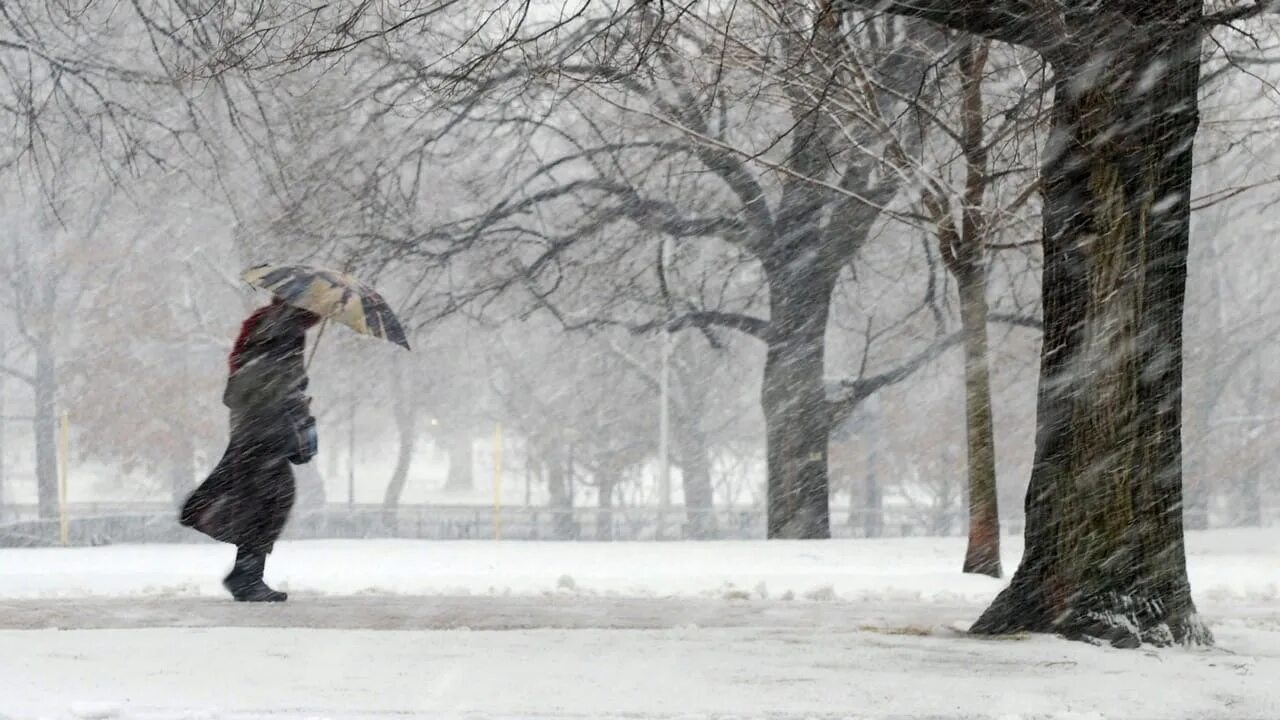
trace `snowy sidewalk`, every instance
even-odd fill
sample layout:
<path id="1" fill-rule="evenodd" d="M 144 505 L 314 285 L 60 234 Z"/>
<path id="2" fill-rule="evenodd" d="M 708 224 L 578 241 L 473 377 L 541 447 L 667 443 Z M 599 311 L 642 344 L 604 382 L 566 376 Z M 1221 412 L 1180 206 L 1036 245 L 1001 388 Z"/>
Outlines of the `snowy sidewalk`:
<path id="1" fill-rule="evenodd" d="M 948 632 L 971 620 L 975 607 L 969 604 L 801 602 L 683 598 L 643 598 L 567 596 L 532 597 L 380 596 L 331 597 L 301 595 L 284 604 L 250 605 L 233 603 L 229 598 L 154 597 L 150 598 L 93 598 L 46 600 L 0 600 L 0 630 L 67 630 L 237 627 L 242 628 L 301 628 L 351 630 L 494 630 L 557 629 L 644 630 L 712 628 L 905 628 L 914 633 Z"/>
<path id="2" fill-rule="evenodd" d="M 227 547 L 206 545 L 0 551 L 0 717 L 15 720 L 285 720 L 559 718 L 909 718 L 1066 719 L 1280 718 L 1280 532 L 1228 530 L 1189 537 L 1189 565 L 1196 599 L 1217 637 L 1219 647 L 1207 650 L 1120 651 L 1042 637 L 979 639 L 961 633 L 1004 583 L 956 573 L 962 539 L 923 539 L 825 542 L 597 544 L 357 541 L 285 543 L 273 559 L 269 579 L 295 594 L 284 606 L 247 606 L 226 600 L 217 579 L 229 561 Z M 1007 542 L 1006 568 L 1014 567 L 1019 547 Z"/>
<path id="3" fill-rule="evenodd" d="M 855 628 L 856 612 L 848 612 L 848 623 L 795 627 L 724 627 L 629 630 L 402 631 L 239 628 L 0 631 L 0 712 L 12 718 L 118 718 L 144 720 L 295 720 L 369 718 L 622 718 L 782 717 L 1062 719 L 1269 718 L 1280 716 L 1280 630 L 1275 622 L 1267 629 L 1233 623 L 1215 628 L 1224 650 L 1117 651 L 1043 637 L 995 640 L 970 639 L 945 628 Z"/>

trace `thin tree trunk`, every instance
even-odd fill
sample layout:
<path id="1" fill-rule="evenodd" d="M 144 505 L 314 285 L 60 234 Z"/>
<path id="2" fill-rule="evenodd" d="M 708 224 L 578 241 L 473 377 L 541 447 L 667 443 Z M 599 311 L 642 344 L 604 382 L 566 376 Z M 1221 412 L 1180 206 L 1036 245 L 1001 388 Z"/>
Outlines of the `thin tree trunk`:
<path id="1" fill-rule="evenodd" d="M 1237 524 L 1244 527 L 1262 527 L 1263 523 L 1262 511 L 1263 501 L 1261 489 L 1261 473 L 1265 471 L 1265 465 L 1260 464 L 1254 466 L 1244 476 L 1241 483 L 1237 519 Z"/>
<path id="2" fill-rule="evenodd" d="M 767 538 L 808 539 L 830 538 L 828 471 L 828 446 L 832 425 L 824 381 L 825 334 L 835 273 L 804 267 L 807 261 L 797 260 L 770 274 L 770 324 L 762 387 L 762 404 L 766 427 L 767 479 Z M 816 257 L 807 262 L 816 265 Z"/>
<path id="3" fill-rule="evenodd" d="M 972 628 L 974 632 L 1052 631 L 1122 647 L 1213 642 L 1196 613 L 1187 579 L 1182 517 L 1181 412 L 1183 312 L 1189 230 L 1192 150 L 1197 128 L 1200 37 L 1197 31 L 1171 31 L 1169 27 L 1196 27 L 1202 11 L 1198 0 L 1157 4 L 1105 3 L 1115 16 L 1091 11 L 1088 37 L 1076 38 L 1052 57 L 1056 78 L 1052 132 L 1056 143 L 1044 167 L 1044 336 L 1041 361 L 1036 456 L 1026 502 L 1026 551 L 1015 577 Z"/>
<path id="4" fill-rule="evenodd" d="M 394 521 L 408 477 L 408 473 L 415 453 L 417 437 L 416 414 L 412 399 L 404 396 L 402 383 L 397 375 L 396 385 L 397 395 L 394 412 L 398 434 L 399 445 L 396 464 L 384 495 L 383 504 L 384 519 L 390 524 Z M 453 459 L 450 455 L 450 476 L 452 476 Z"/>
<path id="5" fill-rule="evenodd" d="M 867 458 L 862 504 L 864 537 L 873 538 L 882 536 L 884 532 L 884 519 L 883 496 L 879 474 L 879 456 L 881 437 L 880 401 L 878 396 L 873 396 L 865 402 Z"/>
<path id="6" fill-rule="evenodd" d="M 872 451 L 868 464 L 868 473 L 866 479 L 864 498 L 865 508 L 864 512 L 863 525 L 864 536 L 868 538 L 882 537 L 884 529 L 883 495 L 875 469 L 875 451 Z"/>
<path id="7" fill-rule="evenodd" d="M 474 490 L 473 465 L 473 438 L 466 428 L 450 428 L 446 433 L 445 439 L 448 458 L 448 471 L 445 490 L 449 492 L 468 492 Z"/>
<path id="8" fill-rule="evenodd" d="M 549 501 L 549 508 L 552 514 L 552 531 L 554 539 L 563 540 L 575 539 L 576 534 L 574 526 L 573 507 L 573 497 L 570 474 L 571 470 L 569 458 L 560 442 L 553 440 L 550 453 L 545 457 L 547 470 Z"/>
<path id="9" fill-rule="evenodd" d="M 40 519 L 57 519 L 59 511 L 59 495 L 57 441 L 57 378 L 55 360 L 52 349 L 48 342 L 38 344 L 36 348 L 34 436 L 34 446 L 36 457 L 36 467 L 38 514 Z"/>
<path id="10" fill-rule="evenodd" d="M 1000 577 L 1002 573 L 1000 557 L 1000 530 L 995 461 L 994 436 L 988 356 L 987 310 L 985 273 L 979 268 L 960 281 L 962 330 L 964 334 L 968 487 L 967 497 L 969 518 L 968 543 L 962 572 Z"/>
<path id="11" fill-rule="evenodd" d="M 686 537 L 699 540 L 709 539 L 715 536 L 715 523 L 709 455 L 706 437 L 700 429 L 688 427 L 689 423 L 681 423 L 678 439 L 681 457 L 680 462 L 687 524 Z"/>
<path id="12" fill-rule="evenodd" d="M 1241 477 L 1237 502 L 1238 510 L 1235 514 L 1239 525 L 1247 527 L 1262 527 L 1262 505 L 1261 476 L 1270 463 L 1257 462 L 1245 469 Z M 1246 407 L 1249 415 L 1256 417 L 1264 413 L 1262 380 L 1263 368 L 1254 362 L 1254 369 L 1250 383 L 1250 388 Z"/>
<path id="13" fill-rule="evenodd" d="M 597 478 L 598 502 L 597 501 L 596 541 L 613 541 L 613 502 L 616 477 L 607 467 L 605 473 Z"/>

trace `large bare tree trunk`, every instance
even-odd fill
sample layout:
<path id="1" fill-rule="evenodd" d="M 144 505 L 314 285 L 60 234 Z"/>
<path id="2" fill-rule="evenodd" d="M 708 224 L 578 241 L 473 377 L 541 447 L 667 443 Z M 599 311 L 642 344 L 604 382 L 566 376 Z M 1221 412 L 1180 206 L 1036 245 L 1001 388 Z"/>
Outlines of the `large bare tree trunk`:
<path id="1" fill-rule="evenodd" d="M 836 273 L 820 268 L 816 252 L 804 259 L 793 259 L 770 272 L 770 319 L 762 391 L 762 404 L 766 426 L 767 482 L 767 537 L 794 539 L 829 538 L 828 444 L 833 425 L 824 383 L 825 334 Z"/>
<path id="2" fill-rule="evenodd" d="M 973 626 L 973 632 L 1051 631 L 1129 648 L 1144 643 L 1211 643 L 1211 634 L 1197 616 L 1187 577 L 1183 535 L 1181 441 L 1182 324 L 1188 244 L 1193 141 L 1197 130 L 1201 2 L 1193 0 L 1146 4 L 1111 2 L 1088 13 L 1081 29 L 1089 32 L 1051 55 L 1056 77 L 1051 146 L 1044 169 L 1044 337 L 1041 362 L 1036 456 L 1026 502 L 1026 551 L 1012 582 Z"/>

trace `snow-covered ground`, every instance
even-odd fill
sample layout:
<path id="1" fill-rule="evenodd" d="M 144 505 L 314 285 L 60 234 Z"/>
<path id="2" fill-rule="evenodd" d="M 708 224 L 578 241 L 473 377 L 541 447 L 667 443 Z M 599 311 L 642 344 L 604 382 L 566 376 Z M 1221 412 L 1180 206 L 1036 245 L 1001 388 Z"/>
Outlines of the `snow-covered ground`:
<path id="1" fill-rule="evenodd" d="M 647 597 L 742 597 L 857 600 L 988 601 L 1003 583 L 957 572 L 964 548 L 963 538 L 901 538 L 810 542 L 592 543 L 382 540 L 281 542 L 268 564 L 267 580 L 285 590 L 325 595 L 538 595 L 550 592 Z M 125 545 L 94 548 L 0 549 L 0 599 L 140 595 L 223 596 L 219 578 L 229 568 L 234 551 L 230 546 L 212 543 L 197 545 Z M 1280 602 L 1280 528 L 1264 530 L 1226 530 L 1188 535 L 1189 569 L 1197 598 L 1205 603 Z M 1005 569 L 1012 572 L 1021 553 L 1020 537 L 1003 540 Z"/>
<path id="2" fill-rule="evenodd" d="M 1117 651 L 1044 637 L 983 640 L 961 634 L 1003 583 L 956 573 L 964 542 L 959 539 L 792 542 L 593 544 L 378 541 L 284 543 L 272 559 L 268 579 L 295 594 L 287 606 L 251 607 L 225 601 L 216 582 L 231 558 L 222 545 L 0 550 L 0 715 L 12 718 L 149 718 L 562 717 L 637 717 L 1277 718 L 1280 709 L 1280 531 L 1200 532 L 1189 537 L 1189 566 L 1198 603 L 1217 634 L 1218 647 L 1210 650 Z M 1020 548 L 1007 540 L 1006 567 L 1013 569 Z"/>

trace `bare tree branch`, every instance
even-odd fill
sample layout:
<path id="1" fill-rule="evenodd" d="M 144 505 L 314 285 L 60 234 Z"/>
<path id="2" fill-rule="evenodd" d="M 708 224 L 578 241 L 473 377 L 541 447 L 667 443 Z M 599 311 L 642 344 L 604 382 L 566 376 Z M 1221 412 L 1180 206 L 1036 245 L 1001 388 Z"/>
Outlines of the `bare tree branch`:
<path id="1" fill-rule="evenodd" d="M 828 401 L 828 413 L 833 423 L 839 422 L 862 402 L 881 389 L 903 381 L 929 362 L 943 354 L 947 350 L 963 341 L 964 333 L 957 331 L 936 340 L 927 348 L 893 369 L 870 377 L 848 380 L 841 383 L 841 387 L 844 391 L 841 397 Z"/>
<path id="2" fill-rule="evenodd" d="M 1011 313 L 991 313 L 987 315 L 988 322 L 999 324 L 1003 324 L 1042 331 L 1043 329 L 1043 323 L 1040 319 Z"/>
<path id="3" fill-rule="evenodd" d="M 885 12 L 898 15 L 923 19 L 953 29 L 983 37 L 1042 50 L 1050 48 L 1062 39 L 1057 30 L 1061 25 L 1061 8 L 1059 3 L 1048 0 L 837 0 L 835 6 L 838 11 L 856 10 Z"/>
<path id="4" fill-rule="evenodd" d="M 1200 19 L 1200 26 L 1207 29 L 1230 25 L 1266 14 L 1280 13 L 1280 3 L 1276 0 L 1260 0 L 1256 2 L 1208 14 Z"/>
<path id="5" fill-rule="evenodd" d="M 34 376 L 6 365 L 0 364 L 0 372 L 19 380 L 29 385 L 34 386 L 36 382 Z"/>
<path id="6" fill-rule="evenodd" d="M 711 325 L 732 329 L 762 339 L 767 339 L 769 321 L 745 314 L 721 311 L 701 310 L 686 313 L 667 321 L 655 321 L 632 326 L 633 332 L 644 333 L 664 328 L 669 332 L 674 332 L 691 327 L 704 327 Z"/>

